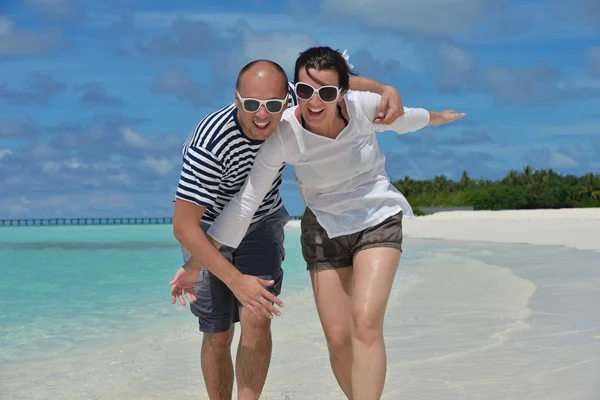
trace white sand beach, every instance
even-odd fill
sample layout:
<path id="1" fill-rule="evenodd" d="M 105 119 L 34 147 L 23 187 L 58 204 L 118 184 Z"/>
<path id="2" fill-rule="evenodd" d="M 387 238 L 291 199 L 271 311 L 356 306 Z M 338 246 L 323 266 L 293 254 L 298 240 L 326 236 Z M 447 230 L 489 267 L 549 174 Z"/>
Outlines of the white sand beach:
<path id="1" fill-rule="evenodd" d="M 439 239 L 457 241 L 477 241 L 501 243 L 520 243 L 546 245 L 568 246 L 578 249 L 600 251 L 600 209 L 590 208 L 580 209 L 483 211 L 461 211 L 441 212 L 429 215 L 404 220 L 404 233 L 406 238 L 418 238 Z M 300 220 L 289 221 L 288 226 L 300 227 Z"/>
<path id="2" fill-rule="evenodd" d="M 388 353 L 388 376 L 383 399 L 438 400 L 448 399 L 523 400 L 598 400 L 600 391 L 600 209 L 558 210 L 440 213 L 405 221 L 405 248 L 386 316 L 386 341 Z M 93 351 L 87 347 L 40 363 L 29 363 L 16 374 L 9 372 L 2 374 L 4 389 L 17 395 L 13 399 L 146 399 L 185 398 L 206 399 L 199 363 L 201 337 L 187 308 L 172 306 L 181 317 L 160 329 L 131 333 L 130 338 L 121 338 Z M 285 400 L 329 400 L 344 399 L 330 370 L 325 342 L 316 313 L 307 275 L 303 275 L 306 289 L 293 293 L 284 291 L 281 297 L 285 304 L 282 316 L 273 320 L 274 348 L 272 364 L 262 399 Z M 298 220 L 289 223 L 288 241 L 298 240 Z"/>
<path id="3" fill-rule="evenodd" d="M 403 261 L 400 271 L 409 272 L 414 279 L 411 285 L 397 285 L 388 309 L 386 334 L 389 362 L 388 377 L 384 399 L 572 399 L 591 400 L 600 398 L 600 255 L 600 209 L 564 209 L 560 210 L 503 211 L 465 211 L 443 212 L 404 221 L 405 253 L 410 257 L 411 247 L 419 239 L 431 239 L 432 249 L 439 238 L 447 242 L 446 249 L 417 260 Z M 322 351 L 304 352 L 303 358 L 315 357 L 318 367 L 311 368 L 310 388 L 321 387 L 315 398 L 343 399 L 325 367 L 327 361 Z M 305 342 L 307 351 L 316 334 L 317 324 L 311 323 L 311 328 L 296 326 L 299 344 Z M 283 378 L 290 372 L 272 373 L 270 388 L 278 386 L 276 376 Z M 301 396 L 288 398 L 309 398 L 305 390 Z M 307 371 L 296 371 L 293 375 L 302 376 Z M 299 221 L 291 221 L 290 226 L 299 226 Z M 308 318 L 314 318 L 314 313 L 306 311 Z"/>
<path id="4" fill-rule="evenodd" d="M 406 243 L 405 253 L 386 315 L 386 341 L 388 352 L 388 376 L 383 399 L 440 400 L 472 399 L 501 400 L 543 399 L 548 400 L 597 400 L 600 393 L 600 266 L 600 209 L 441 213 L 405 221 Z M 309 289 L 304 293 L 281 296 L 286 305 L 282 316 L 274 321 L 274 349 L 272 366 L 262 399 L 279 400 L 327 400 L 344 399 L 330 371 L 326 347 Z M 198 359 L 199 337 L 190 337 L 172 350 L 173 361 L 188 366 L 181 369 L 174 394 L 190 394 L 204 399 L 200 373 L 194 366 Z M 128 398 L 155 398 L 141 384 L 130 387 Z M 149 383 L 161 375 L 158 369 L 144 380 Z M 297 229 L 300 221 L 291 221 L 288 229 Z"/>

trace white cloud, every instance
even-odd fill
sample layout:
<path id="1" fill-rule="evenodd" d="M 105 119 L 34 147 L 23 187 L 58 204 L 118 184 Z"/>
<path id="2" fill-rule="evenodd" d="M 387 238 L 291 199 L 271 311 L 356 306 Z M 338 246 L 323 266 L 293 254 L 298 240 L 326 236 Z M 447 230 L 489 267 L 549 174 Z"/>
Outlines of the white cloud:
<path id="1" fill-rule="evenodd" d="M 64 162 L 64 165 L 69 168 L 74 169 L 86 168 L 87 166 L 83 164 L 76 159 L 72 159 Z"/>
<path id="2" fill-rule="evenodd" d="M 489 67 L 482 74 L 481 79 L 483 88 L 492 92 L 497 100 L 505 102 L 544 102 L 557 100 L 559 92 L 559 81 L 561 78 L 561 72 L 556 68 L 544 65 L 540 66 L 512 69 L 505 67 Z"/>
<path id="3" fill-rule="evenodd" d="M 263 59 L 269 59 L 278 63 L 286 70 L 292 70 L 299 53 L 314 45 L 315 44 L 311 36 L 305 33 L 294 33 L 290 34 L 284 33 L 272 33 L 265 36 L 261 36 L 250 30 L 246 32 L 244 39 L 244 53 L 246 60 Z"/>
<path id="4" fill-rule="evenodd" d="M 7 35 L 13 30 L 15 25 L 14 21 L 11 20 L 6 17 L 2 16 L 0 16 L 0 37 L 6 35 Z"/>
<path id="5" fill-rule="evenodd" d="M 53 161 L 47 161 L 42 164 L 42 171 L 43 173 L 51 176 L 55 176 L 60 172 L 61 168 L 61 164 L 57 162 Z"/>
<path id="6" fill-rule="evenodd" d="M 373 0 L 369 1 L 361 0 L 323 0 L 323 8 L 329 15 L 356 17 L 362 19 L 371 26 L 383 28 L 390 28 L 406 32 L 426 35 L 439 36 L 459 34 L 471 31 L 475 26 L 492 12 L 498 4 L 497 0 L 455 0 L 451 1 L 443 0 Z"/>
<path id="7" fill-rule="evenodd" d="M 27 214 L 30 210 L 28 206 L 31 202 L 24 196 L 20 196 L 22 197 L 17 197 L 0 199 L 0 208 L 6 211 L 9 218 L 14 217 L 18 217 Z"/>
<path id="8" fill-rule="evenodd" d="M 124 173 L 119 173 L 121 174 L 116 174 L 107 176 L 107 179 L 111 182 L 124 185 L 129 185 L 131 184 L 131 180 L 129 176 L 128 175 Z"/>
<path id="9" fill-rule="evenodd" d="M 57 30 L 52 28 L 42 32 L 38 32 L 17 28 L 14 22 L 6 17 L 0 15 L 0 57 L 5 56 L 9 57 L 16 56 L 25 56 L 49 54 L 62 45 L 64 40 L 62 34 Z"/>
<path id="10" fill-rule="evenodd" d="M 210 96 L 206 94 L 205 88 L 197 81 L 191 75 L 187 69 L 183 67 L 172 67 L 161 72 L 155 79 L 153 85 L 153 89 L 156 93 L 166 95 L 174 95 L 178 100 L 188 102 L 195 105 L 202 105 L 211 101 Z"/>
<path id="11" fill-rule="evenodd" d="M 47 18 L 62 21 L 67 21 L 74 22 L 82 20 L 85 15 L 85 13 L 81 5 L 77 0 L 26 0 L 27 6 L 33 11 Z"/>
<path id="12" fill-rule="evenodd" d="M 418 47 L 410 41 L 400 38 L 395 34 L 379 33 L 376 40 L 367 32 L 359 31 L 353 26 L 337 26 L 334 31 L 329 24 L 324 24 L 317 18 L 313 19 L 295 16 L 291 14 L 233 13 L 201 13 L 191 10 L 177 10 L 176 12 L 154 13 L 140 12 L 135 14 L 135 28 L 156 32 L 167 30 L 184 15 L 187 21 L 203 21 L 210 22 L 214 29 L 222 33 L 222 40 L 231 40 L 240 45 L 232 48 L 226 54 L 217 56 L 215 63 L 219 70 L 217 72 L 220 76 L 229 78 L 237 73 L 242 66 L 252 59 L 261 58 L 276 59 L 288 72 L 292 69 L 299 52 L 315 44 L 328 45 L 334 48 L 348 49 L 351 54 L 364 47 L 375 57 L 383 61 L 390 59 L 397 61 L 406 69 L 416 72 L 424 72 L 423 60 Z"/>
<path id="13" fill-rule="evenodd" d="M 530 128 L 528 132 L 528 136 L 542 137 L 563 136 L 570 136 L 574 135 L 581 136 L 592 136 L 600 137 L 600 122 L 596 121 L 587 121 L 583 122 L 579 122 L 568 124 L 556 124 L 541 126 L 534 128 Z"/>
<path id="14" fill-rule="evenodd" d="M 441 90 L 456 91 L 473 78 L 476 71 L 474 63 L 471 55 L 462 49 L 452 45 L 444 44 L 437 49 L 437 56 L 439 60 L 439 67 L 440 69 L 439 76 Z"/>
<path id="15" fill-rule="evenodd" d="M 123 166 L 121 162 L 105 161 L 101 161 L 103 162 L 99 162 L 92 164 L 92 168 L 97 171 L 107 171 L 118 170 L 122 168 Z"/>
<path id="16" fill-rule="evenodd" d="M 594 47 L 587 49 L 585 53 L 588 64 L 589 70 L 592 76 L 600 77 L 600 47 Z"/>
<path id="17" fill-rule="evenodd" d="M 33 122 L 29 120 L 25 120 L 7 119 L 0 117 L 0 139 L 28 139 L 32 137 L 36 132 L 37 128 Z"/>
<path id="18" fill-rule="evenodd" d="M 157 158 L 159 157 L 147 157 L 141 161 L 141 166 L 151 171 L 155 174 L 161 177 L 165 177 L 169 175 L 174 169 L 174 163 L 170 161 L 163 157 Z"/>
<path id="19" fill-rule="evenodd" d="M 152 144 L 144 136 L 134 132 L 131 128 L 127 127 L 123 128 L 121 132 L 123 136 L 126 143 L 130 146 L 139 149 L 148 149 L 152 147 Z"/>
<path id="20" fill-rule="evenodd" d="M 206 21 L 225 31 L 236 26 L 243 20 L 256 29 L 277 30 L 286 30 L 293 29 L 303 25 L 295 21 L 291 15 L 287 14 L 259 13 L 211 12 L 197 12 L 197 10 L 177 10 L 173 12 L 136 12 L 134 22 L 136 29 L 155 31 L 168 29 L 174 22 L 180 19 L 183 14 L 186 20 L 191 21 Z"/>
<path id="21" fill-rule="evenodd" d="M 577 161 L 568 155 L 561 152 L 551 151 L 550 156 L 548 163 L 551 167 L 556 169 L 571 168 L 576 168 L 579 164 Z"/>
<path id="22" fill-rule="evenodd" d="M 37 142 L 31 150 L 31 154 L 34 158 L 39 159 L 45 159 L 52 158 L 57 156 L 61 153 L 46 142 Z"/>
<path id="23" fill-rule="evenodd" d="M 12 155 L 12 151 L 8 149 L 0 149 L 0 160 L 1 160 L 7 156 L 8 156 Z"/>

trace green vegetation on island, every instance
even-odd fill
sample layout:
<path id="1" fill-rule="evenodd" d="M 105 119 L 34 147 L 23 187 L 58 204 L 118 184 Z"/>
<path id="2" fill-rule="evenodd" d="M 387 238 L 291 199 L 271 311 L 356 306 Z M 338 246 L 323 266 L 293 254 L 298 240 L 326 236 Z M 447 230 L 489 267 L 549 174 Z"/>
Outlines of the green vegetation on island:
<path id="1" fill-rule="evenodd" d="M 467 172 L 463 172 L 462 177 L 456 181 L 451 180 L 442 175 L 429 180 L 415 180 L 407 177 L 393 183 L 405 195 L 411 204 L 420 215 L 418 207 L 454 207 L 463 206 L 472 207 L 476 210 L 539 209 L 575 208 L 600 207 L 600 174 L 588 173 L 582 176 L 568 175 L 562 175 L 552 170 L 536 170 L 527 165 L 522 172 L 510 170 L 505 177 L 497 181 L 487 180 L 474 180 L 470 178 Z"/>

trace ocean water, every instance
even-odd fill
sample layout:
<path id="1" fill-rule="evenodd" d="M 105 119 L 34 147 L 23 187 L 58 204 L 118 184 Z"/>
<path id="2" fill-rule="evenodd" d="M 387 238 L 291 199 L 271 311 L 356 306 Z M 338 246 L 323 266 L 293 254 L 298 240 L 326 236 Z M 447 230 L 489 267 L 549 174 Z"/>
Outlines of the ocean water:
<path id="1" fill-rule="evenodd" d="M 171 304 L 168 282 L 182 262 L 180 249 L 168 225 L 124 226 L 97 226 L 0 228 L 0 399 L 159 399 L 181 397 L 205 398 L 198 358 L 200 342 L 196 321 L 187 308 Z M 561 247 L 455 242 L 406 238 L 404 253 L 386 316 L 386 339 L 389 369 L 385 399 L 408 397 L 417 399 L 510 398 L 585 399 L 600 371 L 600 318 L 596 308 L 600 298 L 600 253 L 579 251 Z M 286 249 L 283 316 L 274 323 L 274 356 L 263 399 L 343 399 L 328 365 L 326 346 L 314 307 L 309 281 L 300 250 L 298 228 L 286 228 Z"/>
<path id="2" fill-rule="evenodd" d="M 105 225 L 70 227 L 11 227 L 0 229 L 0 339 L 0 364 L 41 359 L 104 340 L 114 340 L 115 334 L 146 331 L 157 325 L 163 325 L 170 319 L 181 320 L 181 310 L 171 304 L 168 282 L 182 262 L 181 252 L 170 225 L 139 225 L 111 226 Z M 288 293 L 297 291 L 308 282 L 296 244 L 299 240 L 298 231 L 291 230 L 286 241 L 285 288 Z"/>
<path id="3" fill-rule="evenodd" d="M 0 398 L 21 399 L 48 398 L 50 392 L 56 398 L 70 398 L 79 394 L 85 398 L 101 398 L 109 380 L 117 387 L 123 384 L 123 376 L 133 376 L 140 364 L 149 365 L 160 362 L 169 346 L 185 340 L 194 340 L 192 349 L 196 354 L 199 347 L 197 323 L 189 308 L 171 304 L 168 282 L 182 262 L 181 251 L 169 225 L 104 225 L 98 226 L 8 227 L 0 229 L 0 383 Z M 310 280 L 303 261 L 299 244 L 299 228 L 286 229 L 284 291 L 280 297 L 285 301 L 300 296 L 310 301 Z M 77 387 L 86 369 L 98 378 L 97 387 L 91 382 L 81 387 Z M 312 308 L 311 302 L 303 301 L 305 307 Z M 48 376 L 48 369 L 55 371 Z"/>

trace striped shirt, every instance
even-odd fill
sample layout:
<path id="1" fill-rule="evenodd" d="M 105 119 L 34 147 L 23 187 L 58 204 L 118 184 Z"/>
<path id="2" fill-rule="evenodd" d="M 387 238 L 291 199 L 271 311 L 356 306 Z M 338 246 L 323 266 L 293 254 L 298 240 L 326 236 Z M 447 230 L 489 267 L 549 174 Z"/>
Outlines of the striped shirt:
<path id="1" fill-rule="evenodd" d="M 202 220 L 209 223 L 213 222 L 232 198 L 242 187 L 251 169 L 257 154 L 264 141 L 251 139 L 244 134 L 237 119 L 237 109 L 233 103 L 204 117 L 182 146 L 183 165 L 176 193 L 177 198 L 191 202 L 206 208 Z M 283 165 L 263 201 L 252 218 L 252 222 L 256 222 L 280 209 L 283 205 L 279 190 L 282 180 Z M 290 108 L 298 103 L 291 83 L 288 83 Z"/>

